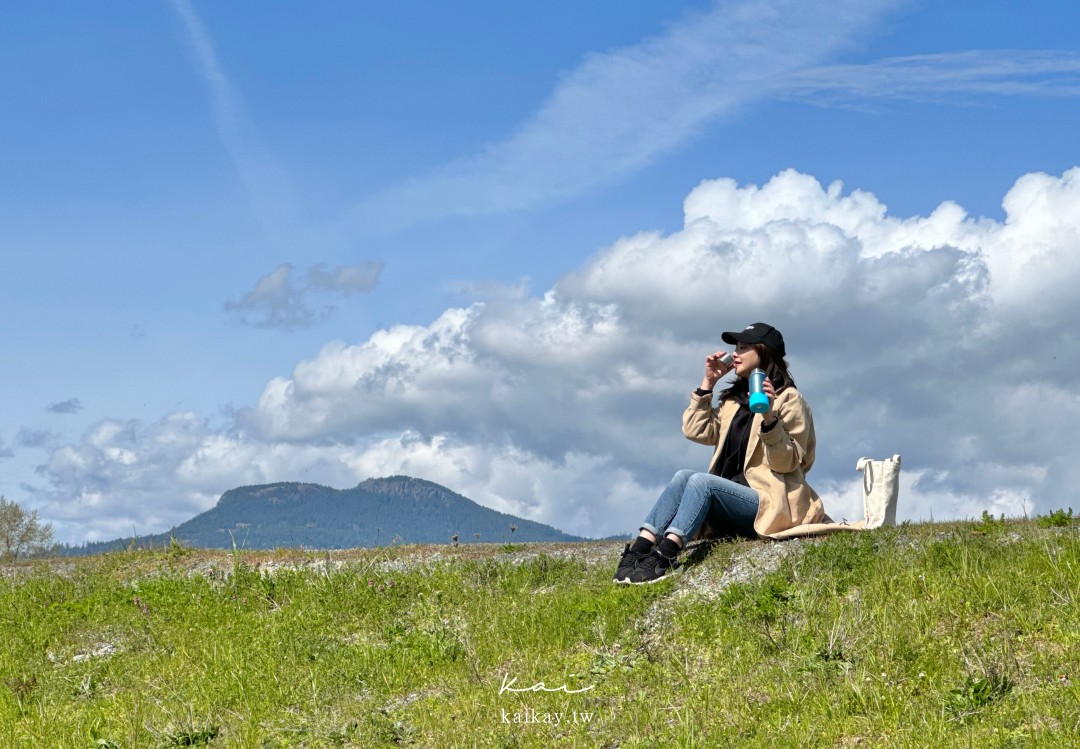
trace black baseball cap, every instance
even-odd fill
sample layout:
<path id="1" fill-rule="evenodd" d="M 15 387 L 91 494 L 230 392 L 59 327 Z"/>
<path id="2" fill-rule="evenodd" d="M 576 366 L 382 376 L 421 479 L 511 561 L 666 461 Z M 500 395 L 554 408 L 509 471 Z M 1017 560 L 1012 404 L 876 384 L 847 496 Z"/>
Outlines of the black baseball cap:
<path id="1" fill-rule="evenodd" d="M 740 343 L 753 344 L 763 344 L 769 348 L 779 357 L 783 358 L 786 354 L 783 336 L 775 327 L 762 322 L 757 322 L 738 332 L 723 332 L 722 339 L 725 343 L 732 344 Z"/>

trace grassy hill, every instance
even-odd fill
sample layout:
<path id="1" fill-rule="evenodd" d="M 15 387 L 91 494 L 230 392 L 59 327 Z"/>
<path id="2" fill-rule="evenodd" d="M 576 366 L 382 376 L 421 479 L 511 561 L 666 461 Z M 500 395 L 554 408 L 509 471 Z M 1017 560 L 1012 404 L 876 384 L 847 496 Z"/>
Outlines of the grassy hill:
<path id="1" fill-rule="evenodd" d="M 0 582 L 0 745 L 32 747 L 556 747 L 1080 747 L 1080 528 L 1062 513 L 1045 520 L 923 525 L 779 543 L 753 541 L 695 547 L 677 577 L 654 586 L 616 586 L 609 583 L 621 543 L 409 546 L 324 553 L 195 551 L 181 547 L 7 566 Z"/>

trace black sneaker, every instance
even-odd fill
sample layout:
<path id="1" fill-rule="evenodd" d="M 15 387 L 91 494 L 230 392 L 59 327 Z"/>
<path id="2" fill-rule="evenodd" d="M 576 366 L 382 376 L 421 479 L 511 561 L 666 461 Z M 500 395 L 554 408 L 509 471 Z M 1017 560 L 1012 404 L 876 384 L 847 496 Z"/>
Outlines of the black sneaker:
<path id="1" fill-rule="evenodd" d="M 641 559 L 627 577 L 626 582 L 630 584 L 649 584 L 654 583 L 668 576 L 679 564 L 674 558 L 670 558 L 662 554 L 658 549 L 654 548 L 652 552 Z"/>
<path id="2" fill-rule="evenodd" d="M 629 582 L 628 576 L 636 567 L 641 560 L 648 556 L 648 552 L 644 553 L 633 550 L 632 545 L 628 542 L 621 557 L 615 574 L 613 578 L 613 583 L 625 584 Z"/>

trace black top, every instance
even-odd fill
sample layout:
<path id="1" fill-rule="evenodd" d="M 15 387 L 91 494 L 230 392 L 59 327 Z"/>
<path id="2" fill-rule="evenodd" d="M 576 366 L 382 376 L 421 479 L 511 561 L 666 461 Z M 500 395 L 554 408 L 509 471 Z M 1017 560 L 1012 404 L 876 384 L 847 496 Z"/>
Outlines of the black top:
<path id="1" fill-rule="evenodd" d="M 748 486 L 743 473 L 750 433 L 752 420 L 754 415 L 748 405 L 748 395 L 742 393 L 734 398 L 740 406 L 734 415 L 719 456 L 711 472 L 716 475 L 743 485 Z"/>

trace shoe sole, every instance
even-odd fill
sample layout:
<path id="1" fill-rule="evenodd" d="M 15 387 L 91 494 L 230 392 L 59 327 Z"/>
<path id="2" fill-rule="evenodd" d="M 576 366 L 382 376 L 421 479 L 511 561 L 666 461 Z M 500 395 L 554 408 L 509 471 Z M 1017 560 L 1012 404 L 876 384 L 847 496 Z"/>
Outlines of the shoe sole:
<path id="1" fill-rule="evenodd" d="M 626 580 L 626 583 L 632 585 L 645 585 L 652 584 L 673 578 L 675 573 L 666 573 L 665 575 L 649 580 L 636 581 Z"/>

